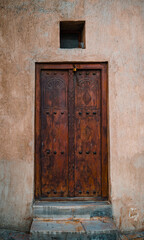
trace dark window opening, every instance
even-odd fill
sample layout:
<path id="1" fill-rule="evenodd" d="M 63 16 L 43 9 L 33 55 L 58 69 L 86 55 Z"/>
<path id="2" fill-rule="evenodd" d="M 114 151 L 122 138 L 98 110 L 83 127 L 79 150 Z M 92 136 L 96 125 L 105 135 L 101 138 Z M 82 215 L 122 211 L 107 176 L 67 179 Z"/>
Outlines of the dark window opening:
<path id="1" fill-rule="evenodd" d="M 85 48 L 85 22 L 83 21 L 64 21 L 60 22 L 60 48 Z"/>

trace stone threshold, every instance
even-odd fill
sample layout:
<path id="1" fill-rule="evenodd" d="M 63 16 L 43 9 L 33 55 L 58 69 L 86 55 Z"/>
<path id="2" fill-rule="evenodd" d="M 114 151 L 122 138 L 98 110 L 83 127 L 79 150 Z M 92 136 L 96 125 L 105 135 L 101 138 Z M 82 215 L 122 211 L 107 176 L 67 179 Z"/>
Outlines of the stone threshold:
<path id="1" fill-rule="evenodd" d="M 55 220 L 55 221 L 40 219 L 33 219 L 33 222 L 31 228 L 31 233 L 34 239 L 47 239 L 44 237 L 51 237 L 52 240 L 54 236 L 56 240 L 57 239 L 89 239 L 89 237 L 91 237 L 90 239 L 96 239 L 117 240 L 118 238 L 118 232 L 116 227 L 112 219 L 108 217 L 95 217 L 94 219 L 88 220 L 84 219 L 74 220 L 68 221 L 70 220 Z"/>
<path id="2" fill-rule="evenodd" d="M 14 230 L 6 229 L 0 229 L 0 240 L 2 239 L 3 240 L 31 240 L 31 234 L 27 233 Z M 126 233 L 121 233 L 120 238 L 119 236 L 119 240 L 144 240 L 144 231 L 130 231 Z"/>
<path id="3" fill-rule="evenodd" d="M 36 218 L 41 218 L 54 220 L 65 219 L 69 220 L 72 219 L 80 219 L 78 218 L 90 219 L 94 217 L 112 217 L 112 208 L 111 204 L 107 201 L 97 201 L 99 202 L 91 201 L 85 202 L 81 201 L 73 202 L 75 201 L 63 202 L 51 202 L 39 201 L 35 201 L 33 205 L 33 217 Z"/>

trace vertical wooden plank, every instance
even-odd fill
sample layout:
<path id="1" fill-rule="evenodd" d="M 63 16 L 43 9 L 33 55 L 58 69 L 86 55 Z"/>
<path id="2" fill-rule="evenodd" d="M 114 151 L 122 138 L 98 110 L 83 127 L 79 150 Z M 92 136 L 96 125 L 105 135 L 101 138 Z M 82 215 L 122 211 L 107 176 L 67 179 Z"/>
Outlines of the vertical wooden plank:
<path id="1" fill-rule="evenodd" d="M 41 147 L 41 187 L 42 197 L 66 197 L 68 194 L 68 118 L 67 103 L 68 81 L 68 71 L 56 70 L 42 70 L 41 73 L 41 140 L 43 144 L 43 147 Z"/>
<path id="2" fill-rule="evenodd" d="M 101 112 L 101 87 L 100 70 L 88 70 L 82 69 L 84 70 L 77 70 L 76 76 L 77 76 L 76 82 L 75 93 L 75 124 L 76 122 L 75 131 L 75 191 L 75 196 L 90 197 L 94 196 L 97 197 L 101 196 L 101 116 L 100 118 Z"/>
<path id="3" fill-rule="evenodd" d="M 68 99 L 68 120 L 69 138 L 69 165 L 68 169 L 69 175 L 69 197 L 74 197 L 75 193 L 75 188 L 74 190 L 75 185 L 74 180 L 74 176 L 75 158 L 75 144 L 74 146 L 75 134 L 75 99 L 74 74 L 72 70 L 69 70 L 69 82 Z"/>
<path id="4" fill-rule="evenodd" d="M 40 141 L 41 143 L 40 134 L 40 124 L 41 126 L 40 119 L 40 67 L 37 63 L 35 67 L 36 74 L 35 91 L 35 198 L 39 198 L 41 195 L 41 173 L 40 156 Z"/>
<path id="5" fill-rule="evenodd" d="M 108 156 L 107 139 L 107 104 L 108 98 L 107 87 L 108 89 L 107 82 L 107 77 L 108 79 L 107 70 L 107 64 L 103 64 L 102 73 L 102 108 L 102 197 L 108 197 Z"/>

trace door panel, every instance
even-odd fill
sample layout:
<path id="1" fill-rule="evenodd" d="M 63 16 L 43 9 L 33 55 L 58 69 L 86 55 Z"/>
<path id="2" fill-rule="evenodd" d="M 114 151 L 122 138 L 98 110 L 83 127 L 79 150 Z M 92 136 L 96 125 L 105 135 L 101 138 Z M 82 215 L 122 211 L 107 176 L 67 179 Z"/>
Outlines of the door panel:
<path id="1" fill-rule="evenodd" d="M 77 71 L 73 73 L 73 64 L 37 64 L 36 71 L 36 143 L 35 192 L 36 198 L 47 199 L 51 197 L 101 197 L 108 197 L 108 183 L 107 178 L 108 174 L 107 165 L 107 64 L 84 64 L 75 64 Z"/>
<path id="2" fill-rule="evenodd" d="M 101 109 L 101 99 L 100 76 L 100 71 L 89 71 L 83 70 L 76 73 L 75 94 L 75 100 L 76 104 L 75 105 L 76 109 L 75 114 L 75 196 L 101 196 L 101 156 L 100 152 L 101 146 L 101 121 L 100 117 Z"/>
<path id="3" fill-rule="evenodd" d="M 41 104 L 42 102 L 41 111 L 41 140 L 42 144 L 41 151 L 41 185 L 42 196 L 46 197 L 67 196 L 68 192 L 68 121 L 67 98 L 68 74 L 68 72 L 64 71 L 47 71 L 41 71 Z"/>
<path id="4" fill-rule="evenodd" d="M 88 109 L 92 107 L 99 108 L 100 108 L 100 71 L 98 70 L 81 70 L 77 72 L 76 73 L 76 80 L 75 86 L 76 84 L 75 95 L 75 106 L 80 108 L 85 107 L 85 108 L 87 107 Z"/>
<path id="5" fill-rule="evenodd" d="M 93 116 L 85 117 L 85 116 L 80 119 L 78 117 L 76 120 L 76 135 L 75 139 L 76 141 L 75 162 L 75 196 L 101 196 L 101 153 L 100 155 L 101 140 L 100 125 L 99 116 L 95 116 L 91 115 Z"/>

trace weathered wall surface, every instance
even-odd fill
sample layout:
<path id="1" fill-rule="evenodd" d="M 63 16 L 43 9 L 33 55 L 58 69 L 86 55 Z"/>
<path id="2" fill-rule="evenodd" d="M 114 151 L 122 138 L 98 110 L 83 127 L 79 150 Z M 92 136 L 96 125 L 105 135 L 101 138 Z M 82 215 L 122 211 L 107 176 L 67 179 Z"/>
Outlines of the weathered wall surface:
<path id="1" fill-rule="evenodd" d="M 111 191 L 110 194 L 114 209 L 114 215 L 118 226 L 122 229 L 141 229 L 144 225 L 144 0 L 92 0 L 25 0 L 21 1 L 17 0 L 0 0 L 0 6 L 1 10 L 0 15 L 0 25 L 1 30 L 0 41 L 1 50 L 0 61 L 0 112 L 1 127 L 0 132 L 0 225 L 17 229 L 28 230 L 31 220 L 31 209 L 33 198 L 34 174 L 34 129 L 35 87 L 35 62 L 64 61 L 108 61 L 109 65 L 109 132 L 110 144 L 109 148 L 110 178 Z M 72 49 L 68 50 L 59 48 L 59 20 L 86 20 L 86 49 Z"/>

